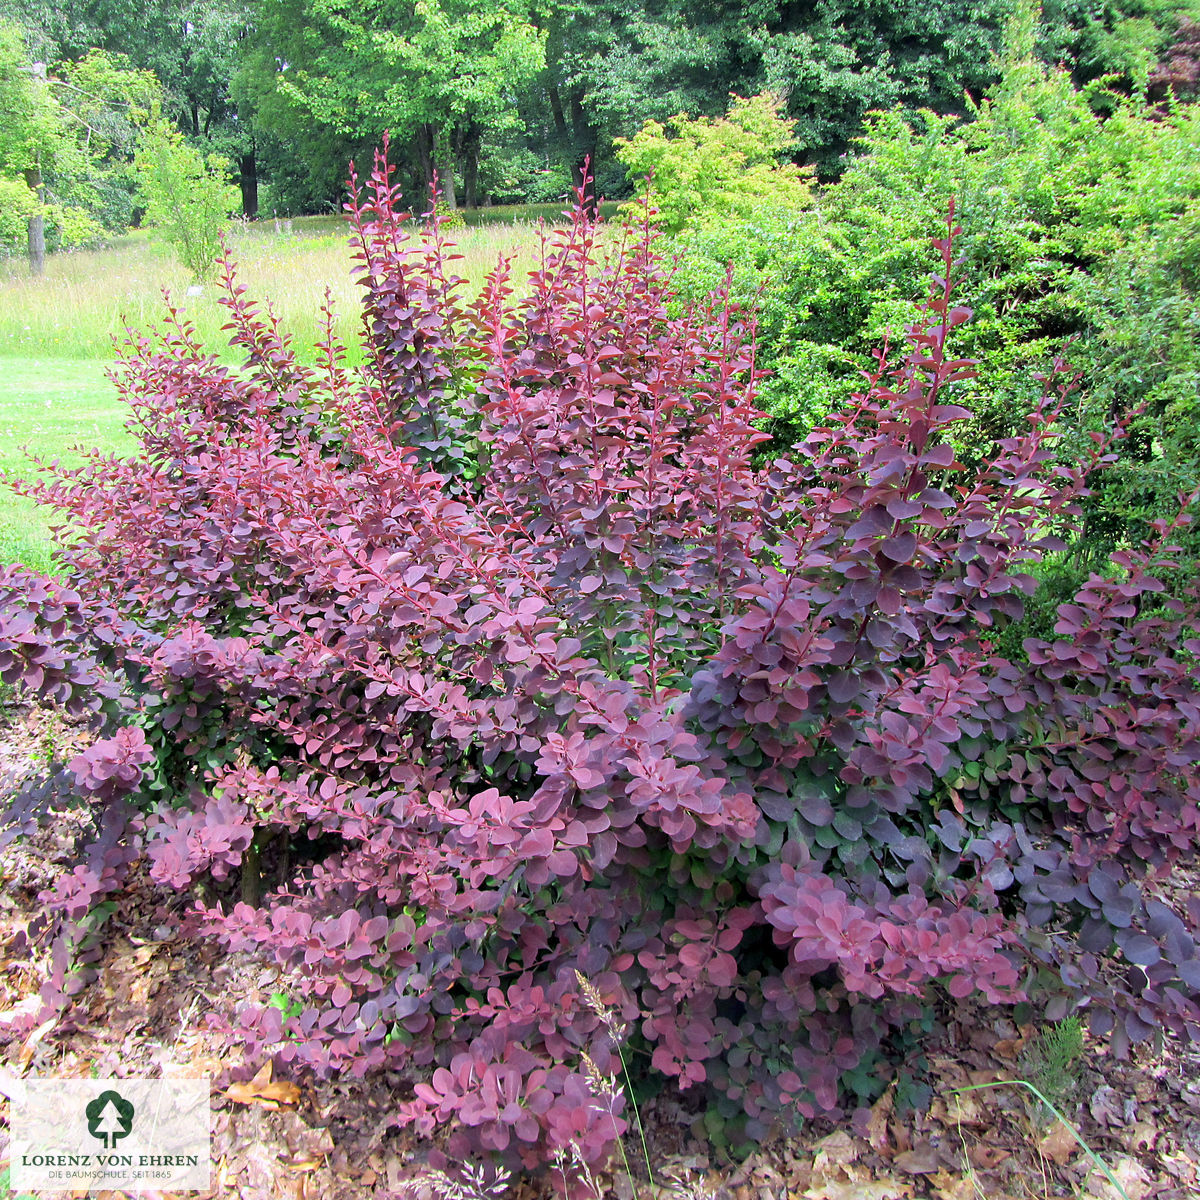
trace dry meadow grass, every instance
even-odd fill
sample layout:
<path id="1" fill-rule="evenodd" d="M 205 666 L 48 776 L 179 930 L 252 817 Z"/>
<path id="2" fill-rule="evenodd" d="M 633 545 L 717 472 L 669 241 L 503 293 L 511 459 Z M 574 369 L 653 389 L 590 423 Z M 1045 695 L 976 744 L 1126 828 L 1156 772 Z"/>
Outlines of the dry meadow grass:
<path id="1" fill-rule="evenodd" d="M 20 259 L 0 264 L 0 357 L 111 359 L 113 340 L 127 328 L 145 330 L 162 316 L 164 290 L 185 309 L 204 342 L 220 352 L 224 317 L 216 285 L 207 285 L 199 295 L 188 295 L 189 275 L 163 244 L 139 233 L 118 240 L 108 249 L 51 255 L 44 278 L 31 278 Z M 336 218 L 301 218 L 278 230 L 270 220 L 251 227 L 232 226 L 229 240 L 241 278 L 255 297 L 270 300 L 302 357 L 310 353 L 326 288 L 330 291 L 344 338 L 354 341 L 359 301 L 345 225 Z M 534 264 L 537 244 L 536 226 L 525 222 L 458 229 L 453 235 L 462 256 L 455 265 L 473 295 L 501 255 L 511 256 L 518 276 Z"/>

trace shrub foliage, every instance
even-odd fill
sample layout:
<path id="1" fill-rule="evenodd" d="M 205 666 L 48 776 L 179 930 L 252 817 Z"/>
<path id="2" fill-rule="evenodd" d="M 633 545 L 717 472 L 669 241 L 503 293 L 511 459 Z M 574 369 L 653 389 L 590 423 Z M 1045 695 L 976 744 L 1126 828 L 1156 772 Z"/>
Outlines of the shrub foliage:
<path id="1" fill-rule="evenodd" d="M 1048 70 L 1034 58 L 1030 29 L 1010 39 L 1000 82 L 960 116 L 898 110 L 874 113 L 842 179 L 824 190 L 809 213 L 765 206 L 688 233 L 683 256 L 683 291 L 707 290 L 735 262 L 734 295 L 758 300 L 760 364 L 771 371 L 762 393 L 780 443 L 789 446 L 829 412 L 845 406 L 884 331 L 911 323 L 923 297 L 918 271 L 947 200 L 956 196 L 965 230 L 959 250 L 975 318 L 959 340 L 960 354 L 980 360 L 978 378 L 967 388 L 974 421 L 954 434 L 962 450 L 1020 431 L 1039 391 L 1034 372 L 1046 370 L 1069 337 L 1075 339 L 1071 360 L 1083 377 L 1072 427 L 1099 430 L 1111 413 L 1144 408 L 1119 449 L 1120 463 L 1091 500 L 1082 556 L 1100 564 L 1116 544 L 1147 537 L 1150 521 L 1175 513 L 1177 493 L 1197 485 L 1195 442 L 1197 381 L 1200 377 L 1200 309 L 1197 266 L 1200 247 L 1200 105 L 1173 103 L 1166 109 L 1092 88 L 1078 90 L 1065 70 Z"/>
<path id="2" fill-rule="evenodd" d="M 240 202 L 238 190 L 228 182 L 230 163 L 219 155 L 203 155 L 157 115 L 148 123 L 142 137 L 135 165 L 137 193 L 145 208 L 145 223 L 160 228 L 175 247 L 180 260 L 196 281 L 212 278 L 223 233 Z"/>
<path id="3" fill-rule="evenodd" d="M 396 1115 L 424 1132 L 453 1121 L 456 1154 L 492 1152 L 533 1167 L 574 1141 L 596 1163 L 624 1127 L 620 1098 L 596 1099 L 587 1071 L 613 1069 L 618 1027 L 646 1072 L 706 1091 L 708 1130 L 730 1145 L 762 1138 L 775 1120 L 842 1112 L 883 1086 L 883 1057 L 909 1039 L 940 995 L 1081 1006 L 1120 1049 L 1158 1029 L 1200 1035 L 1197 912 L 1175 911 L 1158 881 L 1197 838 L 1195 612 L 1142 613 L 1171 563 L 1171 524 L 1060 608 L 1055 635 L 1011 662 L 994 645 L 1035 584 L 1027 572 L 1075 520 L 1088 471 L 1112 457 L 1105 437 L 1076 468 L 1056 463 L 1054 422 L 1071 391 L 1051 381 L 1024 431 L 964 468 L 949 435 L 968 415 L 953 399 L 972 369 L 945 346 L 970 313 L 952 300 L 955 227 L 935 242 L 941 263 L 924 319 L 899 355 L 884 354 L 848 409 L 815 428 L 790 457 L 759 466 L 752 325 L 721 297 L 678 315 L 651 221 L 622 251 L 602 254 L 582 200 L 518 298 L 502 263 L 472 306 L 459 302 L 453 252 L 434 221 L 411 241 L 383 159 L 351 201 L 370 361 L 363 378 L 349 373 L 330 317 L 315 367 L 304 367 L 225 262 L 227 327 L 246 369 L 221 367 L 175 311 L 156 336 L 129 336 L 116 374 L 142 448 L 132 460 L 99 457 L 30 488 L 75 529 L 62 584 L 10 570 L 0 582 L 0 669 L 53 699 L 93 710 L 99 739 L 70 766 L 97 837 L 48 902 L 63 920 L 47 1003 L 82 985 L 87 911 L 113 898 L 138 855 L 168 890 L 216 880 L 189 902 L 193 927 L 232 949 L 271 955 L 286 971 L 288 1003 L 238 1011 L 230 1032 L 288 1065 L 353 1074 L 404 1067 L 421 1080 Z M 581 990 L 580 975 L 616 1016 L 606 1022 Z"/>
<path id="4" fill-rule="evenodd" d="M 796 147 L 795 122 L 784 117 L 781 98 L 765 93 L 749 98 L 733 97 L 726 116 L 714 119 L 677 114 L 666 127 L 651 119 L 630 139 L 616 138 L 616 153 L 632 181 L 652 197 L 657 223 L 666 234 L 733 218 L 745 220 L 764 210 L 798 210 L 809 206 L 812 169 L 801 169 L 785 158 Z"/>

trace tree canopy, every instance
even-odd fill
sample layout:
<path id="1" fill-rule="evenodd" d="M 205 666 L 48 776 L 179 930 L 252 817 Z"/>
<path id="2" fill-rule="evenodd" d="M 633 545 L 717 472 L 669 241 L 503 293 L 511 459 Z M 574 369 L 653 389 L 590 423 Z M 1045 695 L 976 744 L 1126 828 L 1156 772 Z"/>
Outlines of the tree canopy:
<path id="1" fill-rule="evenodd" d="M 27 230 L 32 269 L 39 271 L 47 225 L 52 246 L 68 247 L 84 243 L 104 230 L 127 226 L 131 213 L 128 188 L 122 186 L 125 161 L 131 152 L 138 123 L 161 98 L 161 89 L 153 73 L 133 69 L 101 50 L 92 50 L 77 62 L 63 64 L 58 72 L 49 74 L 45 63 L 33 61 L 18 26 L 0 23 L 0 194 L 3 200 L 0 216 L 0 243 L 14 250 Z"/>
<path id="2" fill-rule="evenodd" d="M 101 49 L 113 64 L 154 74 L 162 90 L 162 110 L 202 154 L 218 153 L 234 162 L 246 217 L 263 207 L 287 214 L 339 206 L 346 161 L 363 159 L 389 130 L 407 191 L 421 195 L 436 171 L 451 206 L 557 200 L 590 169 L 599 192 L 619 199 L 633 187 L 616 149 L 653 121 L 721 119 L 735 96 L 778 95 L 793 131 L 792 162 L 814 168 L 825 183 L 840 176 L 870 113 L 883 110 L 964 115 L 997 80 L 1008 22 L 1029 0 L 986 0 L 967 6 L 944 0 L 705 0 L 416 0 L 150 0 L 135 5 L 128 0 L 0 0 L 0 18 L 19 34 L 24 62 L 44 61 L 57 78 Z M 1200 0 L 1115 0 L 1100 7 L 1080 0 L 1047 0 L 1034 15 L 1034 43 L 1046 65 L 1067 64 L 1077 86 L 1103 84 L 1090 94 L 1099 109 L 1112 94 L 1167 93 L 1189 76 L 1187 30 L 1200 21 Z"/>
<path id="3" fill-rule="evenodd" d="M 517 4 L 508 9 L 485 0 L 417 0 L 416 4 L 336 5 L 308 0 L 264 0 L 257 11 L 257 25 L 237 80 L 237 91 L 255 106 L 262 127 L 283 138 L 313 124 L 336 137 L 375 143 L 388 131 L 395 142 L 407 142 L 427 184 L 436 171 L 453 205 L 456 160 L 463 163 L 463 187 L 472 201 L 483 131 L 503 132 L 517 124 L 516 97 L 544 68 L 546 35 Z M 316 140 L 301 143 L 301 153 L 325 154 L 327 146 Z"/>

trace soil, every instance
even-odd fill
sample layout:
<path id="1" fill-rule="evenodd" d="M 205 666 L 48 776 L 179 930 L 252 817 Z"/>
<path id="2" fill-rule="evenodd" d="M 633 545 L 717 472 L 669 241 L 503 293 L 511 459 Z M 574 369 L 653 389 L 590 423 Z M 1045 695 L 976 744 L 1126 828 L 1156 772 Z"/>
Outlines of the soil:
<path id="1" fill-rule="evenodd" d="M 75 839 L 68 823 L 58 822 L 0 851 L 0 1092 L 9 1093 L 14 1078 L 50 1075 L 88 1077 L 212 1076 L 212 1191 L 186 1195 L 259 1200 L 343 1200 L 408 1196 L 421 1200 L 440 1194 L 425 1165 L 432 1146 L 391 1125 L 392 1100 L 406 1082 L 392 1075 L 367 1080 L 275 1080 L 249 1062 L 209 1026 L 207 1018 L 239 1002 L 268 1000 L 279 974 L 264 962 L 178 936 L 180 903 L 135 871 L 110 921 L 98 975 L 67 1011 L 27 1032 L 47 963 L 23 935 L 40 910 L 38 894 L 70 860 Z M 1119 1196 L 1065 1124 L 1039 1116 L 1037 1102 L 1019 1084 L 955 1091 L 1022 1078 L 1036 1030 L 1014 1026 L 1009 1011 L 966 1004 L 941 1014 L 937 1033 L 913 1069 L 919 1087 L 893 1083 L 873 1107 L 842 1127 L 813 1124 L 797 1135 L 774 1137 L 741 1163 L 723 1162 L 704 1137 L 701 1120 L 686 1095 L 664 1093 L 640 1105 L 652 1169 L 648 1174 L 639 1139 L 626 1138 L 626 1160 L 597 1182 L 599 1191 L 618 1200 L 711 1197 L 715 1200 L 1013 1200 L 1057 1196 L 1110 1200 Z M 1183 1200 L 1200 1196 L 1200 1047 L 1167 1042 L 1120 1063 L 1089 1041 L 1061 1107 L 1131 1200 Z M 9 698 L 0 714 L 0 795 L 11 795 L 55 760 L 65 762 L 87 739 L 86 730 Z M 557 1194 L 552 1178 L 517 1180 L 511 1196 L 539 1200 Z M 7 1158 L 7 1101 L 0 1106 L 0 1167 Z"/>

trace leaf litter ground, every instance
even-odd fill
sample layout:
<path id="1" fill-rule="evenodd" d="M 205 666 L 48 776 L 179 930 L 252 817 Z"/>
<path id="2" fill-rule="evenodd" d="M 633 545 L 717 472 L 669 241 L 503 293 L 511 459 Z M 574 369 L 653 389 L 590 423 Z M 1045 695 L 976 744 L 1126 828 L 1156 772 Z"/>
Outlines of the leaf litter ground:
<path id="1" fill-rule="evenodd" d="M 181 897 L 167 897 L 136 871 L 110 920 L 98 976 L 67 1013 L 22 1035 L 5 1032 L 5 1018 L 35 1009 L 45 967 L 24 943 L 23 931 L 39 909 L 37 895 L 70 860 L 76 833 L 58 824 L 5 848 L 0 861 L 0 1069 L 5 1076 L 212 1076 L 214 1197 L 244 1200 L 336 1200 L 398 1196 L 434 1200 L 422 1168 L 433 1146 L 391 1126 L 392 1102 L 411 1085 L 399 1076 L 295 1083 L 251 1062 L 209 1028 L 207 1018 L 244 1002 L 266 1003 L 281 984 L 275 967 L 180 935 Z M 871 1109 L 840 1128 L 814 1123 L 797 1136 L 773 1138 L 740 1164 L 723 1163 L 704 1137 L 701 1116 L 686 1094 L 662 1094 L 642 1103 L 654 1182 L 647 1176 L 640 1146 L 626 1139 L 633 1179 L 620 1167 L 598 1182 L 616 1200 L 711 1197 L 715 1200 L 1019 1200 L 1055 1197 L 1113 1200 L 1118 1195 L 1061 1122 L 1040 1117 L 1031 1096 L 1019 1086 L 960 1092 L 956 1089 L 1020 1078 L 1033 1028 L 1017 1028 L 1004 1010 L 961 1004 L 943 1013 L 921 1064 L 922 1103 L 905 1108 L 893 1083 Z M 1067 1113 L 1090 1147 L 1102 1157 L 1131 1200 L 1183 1200 L 1200 1195 L 1200 1050 L 1169 1044 L 1121 1064 L 1089 1042 Z M 86 740 L 83 731 L 52 714 L 9 700 L 0 716 L 0 795 L 7 796 Z M 516 1200 L 545 1200 L 556 1193 L 552 1179 L 519 1181 Z M 1172 883 L 1185 892 L 1200 890 L 1195 865 Z M 1 1100 L 0 1167 L 7 1158 L 7 1101 Z"/>

